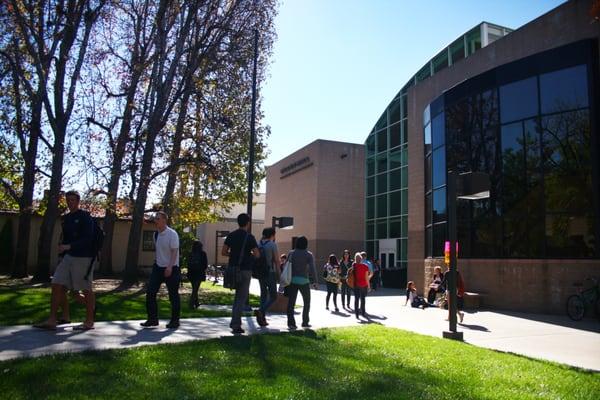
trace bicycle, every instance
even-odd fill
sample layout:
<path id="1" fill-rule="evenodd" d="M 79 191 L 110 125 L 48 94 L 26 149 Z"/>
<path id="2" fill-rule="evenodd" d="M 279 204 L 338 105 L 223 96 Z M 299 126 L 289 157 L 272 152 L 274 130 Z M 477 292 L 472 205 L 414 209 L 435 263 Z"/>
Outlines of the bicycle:
<path id="1" fill-rule="evenodd" d="M 567 314 L 572 320 L 577 321 L 581 320 L 585 315 L 588 305 L 590 306 L 594 305 L 597 318 L 600 319 L 600 287 L 596 279 L 589 277 L 583 281 L 591 281 L 593 285 L 586 289 L 582 290 L 577 294 L 569 296 L 566 303 L 566 308 Z"/>

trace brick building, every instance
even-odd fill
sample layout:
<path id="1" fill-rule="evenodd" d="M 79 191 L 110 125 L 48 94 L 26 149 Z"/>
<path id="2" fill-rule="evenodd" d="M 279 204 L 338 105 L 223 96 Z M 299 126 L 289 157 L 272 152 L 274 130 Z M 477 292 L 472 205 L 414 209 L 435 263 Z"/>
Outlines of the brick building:
<path id="1" fill-rule="evenodd" d="M 599 81 L 600 23 L 593 0 L 581 0 L 568 2 L 515 30 L 484 22 L 452 42 L 422 67 L 397 94 L 378 120 L 366 140 L 366 177 L 365 237 L 367 250 L 382 257 L 384 285 L 402 287 L 409 278 L 425 291 L 433 266 L 443 264 L 443 244 L 448 236 L 447 184 L 448 172 L 481 172 L 489 175 L 491 182 L 489 197 L 473 201 L 459 201 L 457 205 L 459 256 L 458 266 L 465 279 L 468 290 L 483 293 L 485 306 L 523 311 L 564 312 L 565 300 L 587 276 L 600 276 L 600 144 Z"/>
<path id="2" fill-rule="evenodd" d="M 354 252 L 364 249 L 364 145 L 323 140 L 316 140 L 267 168 L 266 184 L 267 190 L 265 212 L 265 225 L 270 225 L 273 217 L 294 217 L 294 225 L 292 229 L 278 229 L 276 238 L 280 252 L 286 252 L 290 250 L 296 237 L 306 236 L 309 244 L 308 248 L 315 256 L 317 267 L 323 266 L 330 252 L 340 256 L 345 248 Z"/>

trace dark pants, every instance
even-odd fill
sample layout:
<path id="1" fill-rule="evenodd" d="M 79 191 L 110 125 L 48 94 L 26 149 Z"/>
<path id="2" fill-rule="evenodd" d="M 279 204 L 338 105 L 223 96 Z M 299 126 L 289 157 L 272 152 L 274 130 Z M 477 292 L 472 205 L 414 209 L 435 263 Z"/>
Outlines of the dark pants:
<path id="1" fill-rule="evenodd" d="M 420 296 L 416 296 L 413 300 L 411 304 L 411 307 L 416 308 L 423 306 L 424 308 L 429 306 L 430 305 L 424 298 Z"/>
<path id="2" fill-rule="evenodd" d="M 194 280 L 190 279 L 190 280 L 192 287 L 192 291 L 190 299 L 190 307 L 198 307 L 199 303 L 198 296 L 199 288 L 201 284 L 201 280 Z"/>
<path id="3" fill-rule="evenodd" d="M 302 315 L 302 323 L 305 325 L 309 323 L 310 300 L 311 296 L 310 291 L 310 284 L 299 285 L 295 284 L 291 284 L 286 288 L 288 291 L 288 305 L 287 310 L 288 326 L 296 326 L 294 314 L 294 309 L 297 297 L 298 291 L 301 293 L 304 305 Z"/>
<path id="4" fill-rule="evenodd" d="M 437 288 L 439 289 L 431 288 L 429 289 L 427 299 L 429 303 L 434 303 L 436 296 L 437 293 L 442 293 L 445 291 L 441 286 Z"/>
<path id="5" fill-rule="evenodd" d="M 167 279 L 165 276 L 165 268 L 160 267 L 155 264 L 152 269 L 147 288 L 146 299 L 146 305 L 148 317 L 148 320 L 153 321 L 158 320 L 158 309 L 156 297 L 162 283 L 165 282 L 168 290 L 169 299 L 171 306 L 171 321 L 178 321 L 180 316 L 180 297 L 178 291 L 179 285 L 181 278 L 180 268 L 177 266 L 172 267 L 172 273 Z"/>
<path id="6" fill-rule="evenodd" d="M 358 319 L 359 315 L 360 314 L 366 316 L 365 306 L 366 296 L 368 291 L 368 287 L 355 287 L 354 289 L 355 301 L 355 314 Z M 360 303 L 360 308 L 359 305 L 359 301 Z"/>
<path id="7" fill-rule="evenodd" d="M 277 292 L 276 277 L 275 272 L 271 272 L 264 278 L 259 280 L 260 286 L 260 310 L 264 315 L 269 308 L 277 299 Z"/>
<path id="8" fill-rule="evenodd" d="M 375 290 L 379 287 L 380 275 L 380 271 L 375 271 L 371 280 L 371 286 L 373 290 Z"/>
<path id="9" fill-rule="evenodd" d="M 251 270 L 241 270 L 240 273 L 240 284 L 236 287 L 234 301 L 232 309 L 232 316 L 230 324 L 230 328 L 235 329 L 241 328 L 241 316 L 245 307 L 246 302 L 248 299 L 250 282 L 251 280 Z"/>
<path id="10" fill-rule="evenodd" d="M 351 296 L 352 290 L 347 284 L 346 280 L 342 280 L 341 294 L 342 306 L 348 305 L 346 306 L 350 307 Z"/>
<path id="11" fill-rule="evenodd" d="M 333 302 L 336 309 L 338 309 L 337 304 L 338 284 L 336 283 L 326 282 L 327 291 L 326 302 L 326 306 L 328 309 L 329 305 L 329 301 L 332 294 L 333 294 Z"/>

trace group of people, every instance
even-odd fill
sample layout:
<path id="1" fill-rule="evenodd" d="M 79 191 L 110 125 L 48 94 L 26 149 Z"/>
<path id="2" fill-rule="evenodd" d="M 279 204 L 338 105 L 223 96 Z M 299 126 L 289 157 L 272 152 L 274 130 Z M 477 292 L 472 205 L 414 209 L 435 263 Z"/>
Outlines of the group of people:
<path id="1" fill-rule="evenodd" d="M 428 291 L 427 299 L 418 295 L 415 283 L 412 281 L 407 282 L 405 307 L 409 302 L 411 307 L 424 309 L 428 307 L 439 306 L 448 308 L 450 295 L 448 288 L 448 280 L 449 274 L 447 270 L 444 274 L 440 266 L 435 266 L 434 273 Z M 456 278 L 457 280 L 456 285 L 457 313 L 459 320 L 462 323 L 464 316 L 463 310 L 464 304 L 465 285 L 461 274 L 457 270 Z M 439 301 L 437 298 L 441 295 Z M 448 315 L 448 320 L 451 315 Z"/>
<path id="2" fill-rule="evenodd" d="M 368 260 L 366 252 L 357 252 L 352 260 L 349 250 L 344 250 L 342 258 L 339 262 L 335 254 L 331 254 L 328 261 L 323 268 L 323 277 L 326 282 L 327 291 L 326 300 L 326 309 L 329 310 L 329 306 L 330 298 L 333 297 L 333 304 L 336 312 L 340 312 L 337 303 L 337 299 L 338 291 L 341 291 L 342 308 L 350 310 L 350 306 L 351 294 L 354 293 L 354 312 L 357 319 L 360 319 L 360 316 L 367 317 L 365 304 L 367 294 L 376 284 L 375 273 L 376 265 Z"/>
<path id="3" fill-rule="evenodd" d="M 244 333 L 241 317 L 247 304 L 253 269 L 260 257 L 266 270 L 259 275 L 260 291 L 260 307 L 254 311 L 257 322 L 260 326 L 268 326 L 267 312 L 282 290 L 287 298 L 287 325 L 290 330 L 297 329 L 294 313 L 298 292 L 303 298 L 302 327 L 310 327 L 311 288 L 318 289 L 317 271 L 313 254 L 308 249 L 308 239 L 304 236 L 298 237 L 294 249 L 287 253 L 279 255 L 275 241 L 276 233 L 274 228 L 264 228 L 259 243 L 249 231 L 251 218 L 246 214 L 241 214 L 237 217 L 238 229 L 227 235 L 221 254 L 229 258 L 228 268 L 236 268 L 235 292 L 230 327 L 234 334 Z M 93 275 L 92 265 L 99 249 L 94 242 L 95 223 L 88 212 L 79 208 L 80 196 L 76 191 L 69 191 L 65 196 L 69 212 L 63 217 L 61 242 L 59 248 L 61 259 L 52 278 L 50 314 L 47 320 L 34 326 L 42 329 L 55 330 L 57 325 L 71 323 L 67 293 L 86 307 L 86 317 L 83 323 L 72 328 L 76 330 L 94 329 L 94 320 L 96 309 L 95 297 L 92 289 Z M 153 219 L 157 229 L 154 235 L 156 253 L 155 260 L 146 288 L 147 320 L 140 324 L 144 328 L 158 326 L 157 294 L 162 283 L 166 283 L 171 309 L 171 318 L 166 328 L 177 329 L 180 324 L 180 301 L 179 288 L 181 280 L 179 237 L 176 231 L 168 226 L 168 215 L 160 210 Z M 326 307 L 327 311 L 332 297 L 335 312 L 339 312 L 337 296 L 341 290 L 342 307 L 350 311 L 351 297 L 354 293 L 354 312 L 357 319 L 367 316 L 365 303 L 368 292 L 378 284 L 378 265 L 370 261 L 365 252 L 357 252 L 352 259 L 349 250 L 345 250 L 339 262 L 335 254 L 330 255 L 322 274 L 327 286 Z M 206 279 L 207 257 L 199 241 L 194 241 L 188 261 L 188 277 L 192 286 L 189 306 L 195 308 L 199 306 L 199 289 L 201 282 Z M 407 288 L 407 299 L 413 307 L 425 307 L 433 304 L 437 293 L 446 290 L 446 274 L 442 274 L 440 268 L 436 267 L 427 300 L 417 295 L 414 283 L 410 281 Z M 464 292 L 464 283 L 458 274 L 459 317 L 462 322 L 462 296 Z M 287 262 L 291 271 L 291 280 L 284 285 L 280 283 L 280 276 Z M 60 308 L 61 318 L 57 317 Z"/>

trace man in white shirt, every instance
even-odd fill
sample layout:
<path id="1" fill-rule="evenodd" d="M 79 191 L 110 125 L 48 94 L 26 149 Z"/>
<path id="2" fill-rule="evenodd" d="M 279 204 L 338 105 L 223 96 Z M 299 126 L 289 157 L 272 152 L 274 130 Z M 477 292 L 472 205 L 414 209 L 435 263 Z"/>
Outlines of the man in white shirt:
<path id="1" fill-rule="evenodd" d="M 166 213 L 160 211 L 155 214 L 154 221 L 158 231 L 154 234 L 156 253 L 156 258 L 147 287 L 146 300 L 146 305 L 148 317 L 147 321 L 140 324 L 144 327 L 151 327 L 158 326 L 158 310 L 156 297 L 162 283 L 166 283 L 167 288 L 171 305 L 171 320 L 166 326 L 170 329 L 176 329 L 179 327 L 180 307 L 180 297 L 178 292 L 181 276 L 179 264 L 179 238 L 177 232 L 171 228 L 167 226 L 168 217 Z"/>

